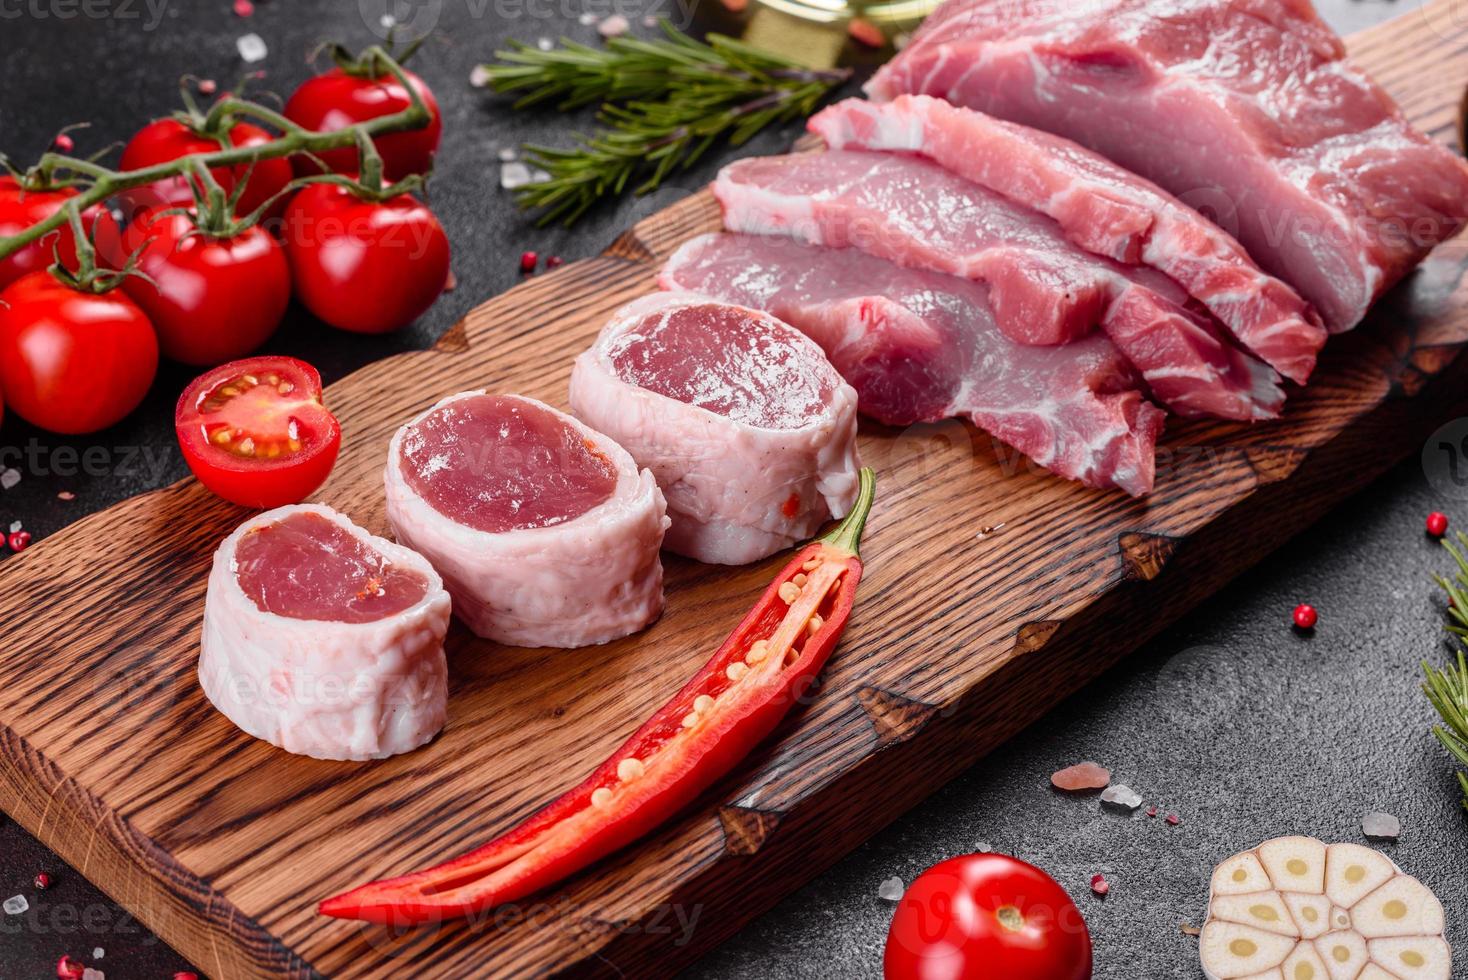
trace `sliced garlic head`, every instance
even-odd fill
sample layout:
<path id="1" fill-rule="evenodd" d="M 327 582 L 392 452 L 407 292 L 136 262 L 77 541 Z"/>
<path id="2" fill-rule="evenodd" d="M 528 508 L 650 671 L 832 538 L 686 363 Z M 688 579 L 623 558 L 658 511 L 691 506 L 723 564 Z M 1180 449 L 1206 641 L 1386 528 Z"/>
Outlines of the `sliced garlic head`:
<path id="1" fill-rule="evenodd" d="M 1326 845 L 1312 838 L 1292 837 L 1273 840 L 1223 861 L 1213 872 L 1209 912 L 1201 934 L 1200 957 L 1208 980 L 1451 980 L 1452 952 L 1443 938 L 1445 919 L 1441 903 L 1421 882 L 1403 873 L 1382 853 L 1356 844 Z"/>

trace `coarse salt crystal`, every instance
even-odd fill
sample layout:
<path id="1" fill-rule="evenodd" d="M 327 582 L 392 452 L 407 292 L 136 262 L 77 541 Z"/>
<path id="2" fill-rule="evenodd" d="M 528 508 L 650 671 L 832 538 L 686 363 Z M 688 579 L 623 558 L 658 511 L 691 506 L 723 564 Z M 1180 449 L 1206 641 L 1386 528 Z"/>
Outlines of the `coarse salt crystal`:
<path id="1" fill-rule="evenodd" d="M 82 980 L 105 980 L 105 975 L 102 971 L 89 967 L 83 970 Z"/>
<path id="2" fill-rule="evenodd" d="M 1142 797 L 1125 785 L 1117 784 L 1106 789 L 1101 796 L 1102 803 L 1107 804 L 1130 811 L 1134 811 L 1142 805 L 1143 801 Z"/>
<path id="3" fill-rule="evenodd" d="M 469 84 L 475 88 L 485 88 L 489 83 L 490 77 L 489 68 L 485 65 L 476 65 L 471 71 L 469 78 Z"/>
<path id="4" fill-rule="evenodd" d="M 516 160 L 518 155 L 515 147 L 504 147 L 497 151 L 498 159 L 502 162 L 510 162 Z"/>
<path id="5" fill-rule="evenodd" d="M 654 15 L 648 15 L 643 17 L 642 22 L 643 26 L 649 28 L 655 28 L 658 24 L 658 18 Z"/>
<path id="6" fill-rule="evenodd" d="M 395 16 L 390 13 L 384 13 L 379 19 L 379 23 L 382 28 L 389 31 L 397 25 L 397 20 Z"/>
<path id="7" fill-rule="evenodd" d="M 70 501 L 76 499 L 76 495 L 70 491 L 60 491 L 57 495 L 58 499 L 65 501 Z"/>
<path id="8" fill-rule="evenodd" d="M 539 50 L 543 52 L 550 52 L 554 47 L 554 42 L 551 38 L 543 36 L 537 39 L 536 43 Z"/>
<path id="9" fill-rule="evenodd" d="M 532 181 L 529 168 L 523 163 L 515 161 L 502 163 L 500 175 L 500 184 L 503 189 L 512 190 L 527 185 Z"/>
<path id="10" fill-rule="evenodd" d="M 9 529 L 10 533 L 19 532 L 23 527 L 22 521 L 16 520 L 10 524 Z"/>
<path id="11" fill-rule="evenodd" d="M 1054 773 L 1051 778 L 1052 785 L 1061 790 L 1069 792 L 1083 792 L 1103 789 L 1110 783 L 1110 771 L 1093 762 L 1083 762 Z"/>
<path id="12" fill-rule="evenodd" d="M 1363 816 L 1362 825 L 1364 835 L 1370 838 L 1388 840 L 1395 840 L 1401 836 L 1401 825 L 1399 819 L 1392 815 L 1378 812 L 1368 812 Z"/>
<path id="13" fill-rule="evenodd" d="M 16 895 L 5 900 L 0 906 L 7 915 L 21 915 L 29 909 L 29 904 L 24 895 Z"/>
<path id="14" fill-rule="evenodd" d="M 240 57 L 247 63 L 254 63 L 262 60 L 268 55 L 268 48 L 265 42 L 258 34 L 250 33 L 237 38 L 236 45 Z"/>
<path id="15" fill-rule="evenodd" d="M 578 18 L 579 24 L 583 26 L 590 26 L 596 23 L 599 18 L 595 13 L 589 12 L 583 12 Z"/>
<path id="16" fill-rule="evenodd" d="M 92 959 L 100 959 L 105 958 L 105 950 L 101 947 L 94 947 L 92 954 Z"/>
<path id="17" fill-rule="evenodd" d="M 597 28 L 599 34 L 604 38 L 615 38 L 627 33 L 630 28 L 630 23 L 626 17 L 619 14 L 615 14 L 602 21 Z"/>
<path id="18" fill-rule="evenodd" d="M 0 472 L 0 489 L 9 490 L 19 483 L 21 479 L 21 473 L 13 467 Z"/>
<path id="19" fill-rule="evenodd" d="M 878 889 L 878 897 L 886 901 L 895 902 L 900 900 L 905 890 L 902 879 L 894 876 L 881 882 Z"/>

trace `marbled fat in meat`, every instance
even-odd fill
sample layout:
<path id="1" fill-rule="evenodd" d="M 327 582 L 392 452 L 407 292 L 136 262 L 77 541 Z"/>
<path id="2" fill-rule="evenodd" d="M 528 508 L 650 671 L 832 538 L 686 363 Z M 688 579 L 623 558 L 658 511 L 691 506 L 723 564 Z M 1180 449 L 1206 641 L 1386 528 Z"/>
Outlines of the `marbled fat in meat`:
<path id="1" fill-rule="evenodd" d="M 479 531 L 498 533 L 554 526 L 579 517 L 610 498 L 618 485 L 616 467 L 595 444 L 554 414 L 526 400 L 483 394 L 447 403 L 407 428 L 402 442 L 403 474 L 412 489 L 443 515 Z"/>
<path id="2" fill-rule="evenodd" d="M 705 304 L 649 314 L 638 326 L 614 339 L 606 352 L 620 380 L 747 425 L 786 430 L 802 428 L 822 412 L 836 381 L 832 373 L 811 372 L 789 343 L 789 328 L 728 306 Z"/>
<path id="3" fill-rule="evenodd" d="M 427 593 L 429 583 L 421 573 L 391 562 L 334 522 L 312 512 L 296 512 L 277 522 L 254 527 L 241 538 L 235 551 L 234 566 L 240 587 L 261 611 L 294 619 L 365 623 L 390 617 L 418 604 Z"/>

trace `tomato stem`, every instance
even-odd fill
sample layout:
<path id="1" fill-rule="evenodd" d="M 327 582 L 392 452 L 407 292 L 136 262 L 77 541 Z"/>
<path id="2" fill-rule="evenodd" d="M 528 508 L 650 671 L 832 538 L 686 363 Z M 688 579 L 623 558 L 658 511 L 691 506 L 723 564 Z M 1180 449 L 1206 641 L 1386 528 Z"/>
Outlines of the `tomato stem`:
<path id="1" fill-rule="evenodd" d="M 846 518 L 834 529 L 821 539 L 823 543 L 854 555 L 859 555 L 859 544 L 875 497 L 875 482 L 874 471 L 868 467 L 863 467 L 859 474 L 859 488 L 856 500 Z"/>
<path id="2" fill-rule="evenodd" d="M 265 106 L 235 97 L 218 100 L 203 121 L 206 129 L 242 115 L 257 119 L 279 130 L 281 135 L 266 143 L 249 147 L 223 146 L 218 150 L 187 155 L 159 164 L 128 171 L 115 171 L 89 160 L 48 151 L 26 175 L 26 179 L 47 186 L 62 173 L 65 183 L 91 183 L 72 200 L 81 211 L 121 192 L 167 179 L 196 173 L 195 165 L 208 169 L 255 165 L 262 161 L 302 153 L 311 154 L 358 145 L 358 138 L 425 128 L 433 119 L 416 87 L 410 83 L 402 67 L 386 49 L 375 46 L 363 51 L 363 59 L 370 59 L 401 83 L 411 104 L 400 111 L 338 129 L 318 132 L 306 130 Z M 13 235 L 0 237 L 0 260 L 60 228 L 69 220 L 65 209 L 59 209 L 45 219 Z"/>

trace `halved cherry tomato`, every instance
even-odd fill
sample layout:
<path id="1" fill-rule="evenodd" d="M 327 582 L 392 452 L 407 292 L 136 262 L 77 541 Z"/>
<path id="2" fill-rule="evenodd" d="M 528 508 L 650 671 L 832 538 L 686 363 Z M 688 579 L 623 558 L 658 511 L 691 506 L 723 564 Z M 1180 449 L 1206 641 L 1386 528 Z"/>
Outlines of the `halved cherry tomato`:
<path id="1" fill-rule="evenodd" d="M 223 499 L 248 507 L 266 509 L 301 502 L 324 483 L 336 460 L 342 434 L 336 418 L 323 406 L 320 374 L 307 363 L 285 356 L 261 356 L 223 364 L 194 380 L 179 398 L 175 419 L 176 432 L 186 461 L 199 481 Z"/>
<path id="2" fill-rule="evenodd" d="M 430 209 L 410 195 L 402 194 L 380 202 L 361 198 L 346 187 L 325 183 L 306 186 L 291 199 L 284 216 L 283 235 L 297 298 L 315 315 L 335 327 L 371 335 L 402 328 L 426 311 L 443 291 L 450 267 L 450 249 L 446 234 Z"/>
<path id="3" fill-rule="evenodd" d="M 260 225 L 252 226 L 229 238 L 213 237 L 199 232 L 190 214 L 164 214 L 146 210 L 130 224 L 117 249 L 117 263 L 146 244 L 137 258 L 138 269 L 149 278 L 128 277 L 121 286 L 148 314 L 157 331 L 163 355 L 182 363 L 208 367 L 239 358 L 258 348 L 274 333 L 288 308 L 291 292 L 289 264 L 281 247 Z"/>
<path id="4" fill-rule="evenodd" d="M 11 175 L 0 175 L 0 237 L 14 235 L 49 217 L 79 192 L 71 187 L 28 190 Z M 69 268 L 75 268 L 75 241 L 69 225 L 63 224 L 60 229 L 0 260 L 0 290 L 28 273 L 45 270 L 52 264 L 57 253 Z M 94 205 L 82 212 L 84 227 L 90 228 L 102 210 L 101 205 Z"/>
<path id="5" fill-rule="evenodd" d="M 347 72 L 339 67 L 307 80 L 295 91 L 284 107 L 284 116 L 306 129 L 318 132 L 337 129 L 407 109 L 412 104 L 406 88 L 391 74 L 372 75 L 364 65 Z M 442 136 L 442 118 L 436 98 L 420 77 L 405 70 L 405 74 L 432 117 L 428 125 L 421 129 L 374 136 L 374 145 L 382 158 L 385 177 L 390 181 L 430 171 Z M 331 171 L 353 175 L 359 168 L 358 151 L 354 146 L 317 153 L 318 157 Z M 296 173 L 302 176 L 319 173 L 321 168 L 304 154 L 295 158 Z"/>
<path id="6" fill-rule="evenodd" d="M 1084 919 L 1066 891 L 1044 871 L 1017 859 L 1000 854 L 974 854 L 943 861 L 920 875 L 901 898 L 890 927 L 884 957 L 884 980 L 1089 980 L 1092 976 L 1092 944 Z"/>
<path id="7" fill-rule="evenodd" d="M 154 331 L 145 313 L 120 290 L 99 293 L 70 287 L 46 270 L 24 276 L 0 292 L 0 385 L 12 411 L 44 430 L 64 434 L 84 434 L 106 428 L 129 414 L 145 396 L 157 371 L 158 349 Z"/>
<path id="8" fill-rule="evenodd" d="M 121 159 L 121 169 L 130 170 L 168 162 L 190 154 L 219 151 L 222 147 L 219 140 L 194 131 L 178 119 L 165 118 L 151 122 L 138 131 L 125 147 Z M 212 168 L 210 173 L 228 195 L 239 180 L 248 180 L 235 209 L 237 215 L 248 215 L 284 188 L 292 178 L 291 163 L 282 157 L 229 167 Z M 189 206 L 194 200 L 187 178 L 173 177 L 125 192 L 124 197 L 134 209 L 153 206 Z M 237 122 L 229 129 L 229 142 L 236 147 L 256 147 L 271 142 L 273 138 L 265 129 L 247 122 Z"/>

